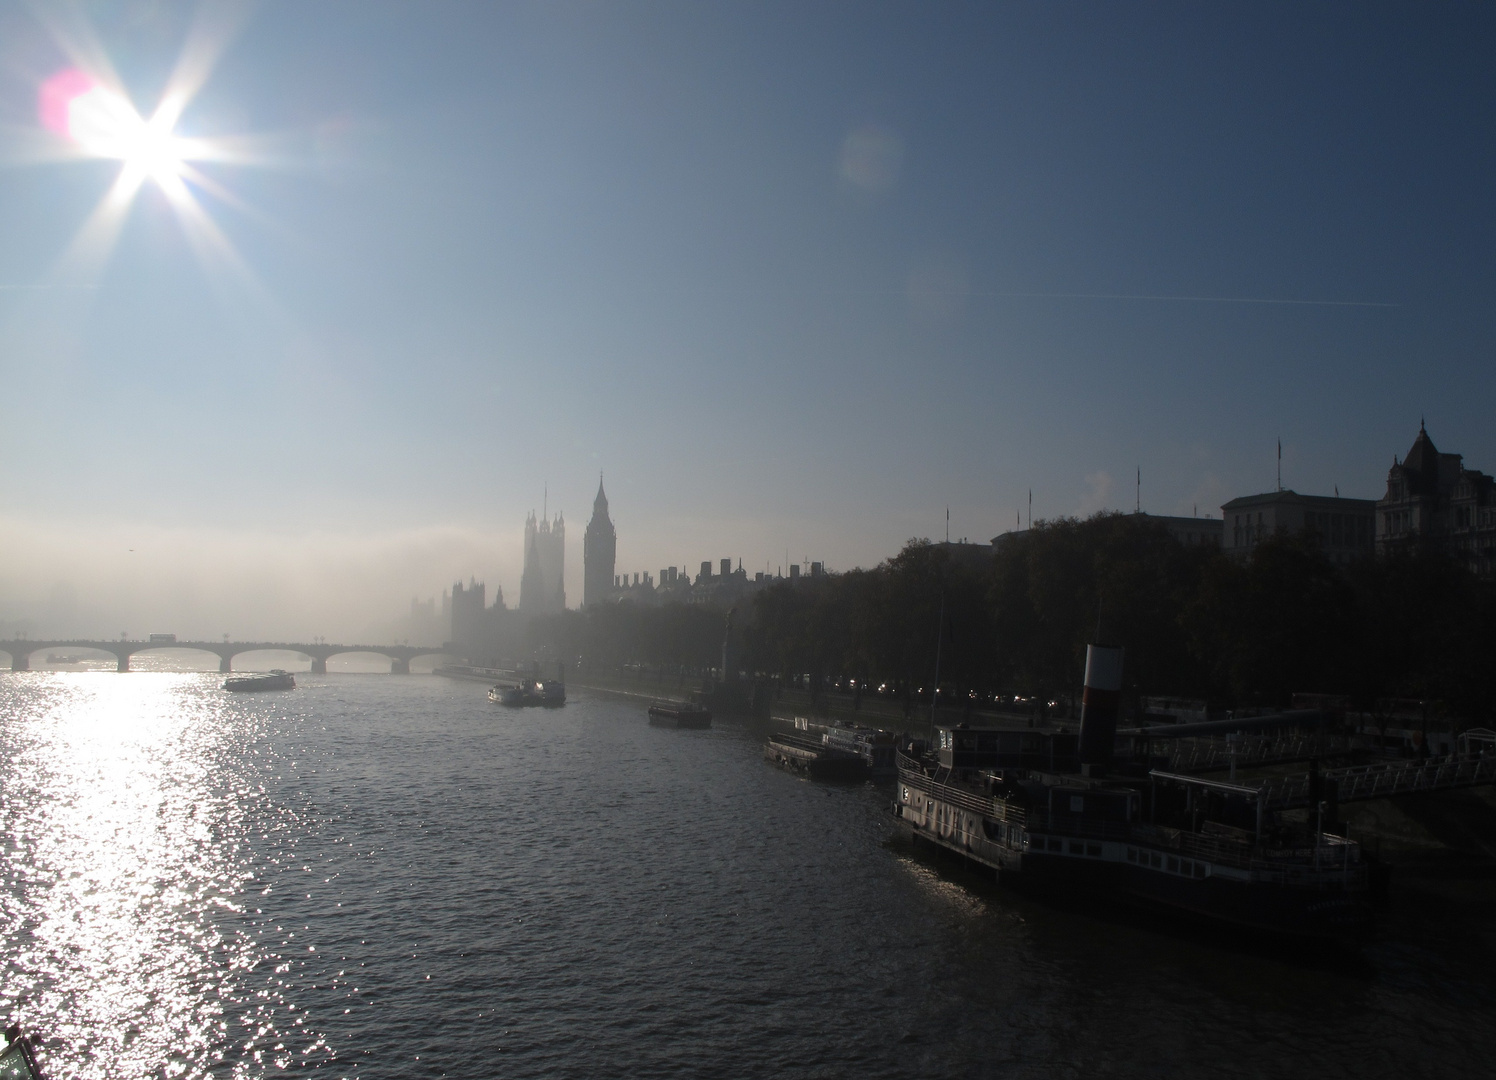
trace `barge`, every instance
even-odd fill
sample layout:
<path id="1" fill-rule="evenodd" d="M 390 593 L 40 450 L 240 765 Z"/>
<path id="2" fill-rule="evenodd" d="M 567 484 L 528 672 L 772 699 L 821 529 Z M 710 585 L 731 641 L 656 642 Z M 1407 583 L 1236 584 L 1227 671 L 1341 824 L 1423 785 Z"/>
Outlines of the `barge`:
<path id="1" fill-rule="evenodd" d="M 863 759 L 872 775 L 886 779 L 895 774 L 897 740 L 891 732 L 845 721 L 823 726 L 820 734 L 821 742 L 830 750 L 853 754 Z M 811 731 L 813 726 L 806 718 L 796 717 L 795 722 L 797 730 Z"/>
<path id="2" fill-rule="evenodd" d="M 1308 825 L 1282 819 L 1267 800 L 1267 787 L 1169 773 L 1143 762 L 1118 762 L 1113 753 L 1122 650 L 1093 646 L 1089 650 L 1080 736 L 1019 730 L 937 727 L 935 744 L 922 754 L 899 753 L 894 813 L 898 827 L 911 839 L 929 843 L 994 872 L 998 882 L 1059 899 L 1091 899 L 1159 910 L 1196 920 L 1303 938 L 1359 939 L 1370 927 L 1369 872 L 1359 844 L 1319 828 L 1312 813 Z"/>
<path id="3" fill-rule="evenodd" d="M 779 767 L 818 780 L 849 782 L 861 782 L 869 777 L 870 769 L 866 760 L 859 754 L 829 746 L 824 740 L 790 733 L 774 733 L 767 738 L 764 758 Z"/>
<path id="4" fill-rule="evenodd" d="M 707 709 L 694 703 L 672 702 L 654 702 L 647 709 L 650 725 L 680 728 L 709 728 L 712 722 L 712 713 Z"/>

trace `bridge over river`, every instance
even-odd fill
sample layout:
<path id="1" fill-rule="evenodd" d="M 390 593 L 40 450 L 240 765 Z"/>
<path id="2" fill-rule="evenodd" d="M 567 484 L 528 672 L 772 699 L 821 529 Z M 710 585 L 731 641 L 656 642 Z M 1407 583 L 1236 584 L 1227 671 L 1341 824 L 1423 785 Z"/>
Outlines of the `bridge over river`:
<path id="1" fill-rule="evenodd" d="M 196 650 L 219 656 L 219 671 L 225 673 L 233 670 L 232 662 L 236 655 L 258 651 L 280 651 L 297 653 L 311 660 L 311 671 L 316 674 L 326 674 L 329 657 L 352 653 L 381 655 L 389 658 L 391 674 L 409 674 L 411 659 L 423 656 L 452 656 L 443 647 L 399 645 L 356 645 L 313 643 L 180 641 L 145 640 L 0 640 L 0 650 L 11 655 L 11 671 L 30 671 L 32 658 L 36 653 L 88 649 L 113 654 L 117 660 L 117 671 L 129 672 L 131 657 L 141 653 L 172 650 Z"/>

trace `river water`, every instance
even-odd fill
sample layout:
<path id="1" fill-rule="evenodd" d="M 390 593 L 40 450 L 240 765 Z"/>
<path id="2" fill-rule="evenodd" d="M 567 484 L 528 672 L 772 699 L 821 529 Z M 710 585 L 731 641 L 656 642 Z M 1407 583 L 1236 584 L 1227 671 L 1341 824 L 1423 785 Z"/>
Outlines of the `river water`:
<path id="1" fill-rule="evenodd" d="M 1358 958 L 1308 957 L 1150 923 L 1034 905 L 951 867 L 928 863 L 891 841 L 886 789 L 821 787 L 774 770 L 761 759 L 762 732 L 730 719 L 702 732 L 649 728 L 641 706 L 579 693 L 559 712 L 507 711 L 487 703 L 482 685 L 415 676 L 301 676 L 295 692 L 231 696 L 208 674 L 31 673 L 0 676 L 0 930 L 4 936 L 0 1015 L 46 1038 L 44 1061 L 53 1078 L 195 1076 L 710 1077 L 1488 1076 L 1496 1046 L 1496 990 L 1489 935 L 1438 925 L 1386 932 Z"/>

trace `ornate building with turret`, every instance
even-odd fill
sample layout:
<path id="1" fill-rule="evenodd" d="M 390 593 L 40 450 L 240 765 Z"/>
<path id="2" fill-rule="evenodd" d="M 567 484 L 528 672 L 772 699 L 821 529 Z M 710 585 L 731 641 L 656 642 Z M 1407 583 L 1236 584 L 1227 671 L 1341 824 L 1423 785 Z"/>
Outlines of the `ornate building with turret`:
<path id="1" fill-rule="evenodd" d="M 522 574 L 519 609 L 524 614 L 553 614 L 565 610 L 564 570 L 565 525 L 563 516 L 559 512 L 554 521 L 536 517 L 532 511 L 525 523 L 524 569 Z"/>
<path id="2" fill-rule="evenodd" d="M 594 501 L 593 514 L 584 534 L 584 607 L 606 601 L 614 593 L 614 573 L 616 561 L 616 533 L 609 516 L 608 502 L 600 475 L 598 494 Z"/>
<path id="3" fill-rule="evenodd" d="M 1496 574 L 1496 483 L 1490 475 L 1463 466 L 1462 455 L 1437 451 L 1423 424 L 1408 454 L 1389 469 L 1386 495 L 1377 503 L 1376 543 L 1383 555 L 1404 547 L 1425 546 L 1441 550 L 1484 577 Z"/>

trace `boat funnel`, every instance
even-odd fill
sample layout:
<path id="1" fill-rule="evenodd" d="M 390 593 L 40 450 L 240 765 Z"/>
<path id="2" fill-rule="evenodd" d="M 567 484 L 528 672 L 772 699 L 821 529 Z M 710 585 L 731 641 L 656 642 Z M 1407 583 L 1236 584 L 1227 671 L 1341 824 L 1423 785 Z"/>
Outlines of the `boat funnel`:
<path id="1" fill-rule="evenodd" d="M 1084 773 L 1100 773 L 1112 762 L 1119 710 L 1123 659 L 1123 648 L 1088 644 L 1082 703 L 1079 742 L 1079 759 Z"/>

